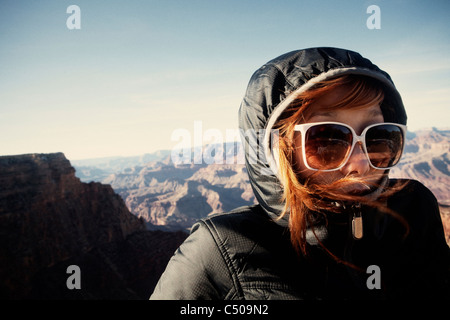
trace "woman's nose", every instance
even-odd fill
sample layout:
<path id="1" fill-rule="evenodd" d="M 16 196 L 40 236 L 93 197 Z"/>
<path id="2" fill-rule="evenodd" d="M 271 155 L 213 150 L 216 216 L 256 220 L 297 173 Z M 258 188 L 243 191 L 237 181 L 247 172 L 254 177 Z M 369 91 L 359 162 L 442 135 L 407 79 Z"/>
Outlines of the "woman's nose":
<path id="1" fill-rule="evenodd" d="M 362 146 L 359 141 L 355 146 L 353 151 L 344 167 L 341 168 L 341 172 L 345 175 L 355 175 L 362 176 L 366 174 L 370 171 L 370 166 L 369 161 L 363 150 Z"/>

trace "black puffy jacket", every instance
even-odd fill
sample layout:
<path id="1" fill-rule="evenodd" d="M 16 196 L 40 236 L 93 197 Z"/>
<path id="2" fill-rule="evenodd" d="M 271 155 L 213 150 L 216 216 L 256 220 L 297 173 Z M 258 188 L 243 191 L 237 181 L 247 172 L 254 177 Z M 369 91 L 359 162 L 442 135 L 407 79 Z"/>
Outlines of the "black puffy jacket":
<path id="1" fill-rule="evenodd" d="M 342 260 L 333 259 L 313 237 L 308 238 L 308 253 L 306 257 L 297 254 L 291 245 L 287 224 L 288 217 L 276 220 L 284 204 L 280 202 L 281 186 L 276 174 L 276 163 L 270 145 L 270 135 L 254 135 L 244 134 L 243 141 L 246 152 L 246 164 L 253 190 L 259 205 L 240 208 L 228 213 L 215 215 L 201 220 L 192 227 L 191 234 L 175 253 L 157 285 L 150 299 L 304 299 L 363 298 L 450 297 L 450 250 L 446 243 L 436 199 L 430 191 L 417 181 L 409 181 L 406 187 L 389 199 L 386 205 L 404 217 L 410 229 L 405 239 L 405 228 L 398 220 L 373 208 L 362 207 L 364 237 L 358 241 L 354 239 L 351 232 L 352 212 L 330 213 L 327 217 L 328 222 L 316 225 L 315 230 L 325 229 L 321 236 L 322 245 Z M 257 132 L 262 129 L 269 132 L 278 117 L 290 102 L 293 95 L 309 88 L 313 79 L 324 79 L 344 74 L 360 74 L 376 78 L 385 85 L 386 99 L 394 109 L 382 110 L 385 121 L 406 124 L 406 114 L 400 97 L 389 76 L 357 53 L 335 48 L 314 48 L 288 53 L 269 62 L 256 71 L 251 79 L 240 109 L 240 128 L 245 132 Z M 341 261 L 351 263 L 355 268 Z"/>

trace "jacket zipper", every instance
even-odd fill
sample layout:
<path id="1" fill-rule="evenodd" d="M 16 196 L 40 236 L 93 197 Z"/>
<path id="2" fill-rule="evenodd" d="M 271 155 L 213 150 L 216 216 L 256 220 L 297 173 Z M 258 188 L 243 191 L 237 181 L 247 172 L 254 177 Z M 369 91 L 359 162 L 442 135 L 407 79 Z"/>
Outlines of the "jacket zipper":
<path id="1" fill-rule="evenodd" d="M 363 235 L 363 225 L 361 209 L 361 204 L 356 204 L 352 206 L 353 215 L 352 222 L 352 233 L 354 240 L 358 240 L 362 239 Z"/>

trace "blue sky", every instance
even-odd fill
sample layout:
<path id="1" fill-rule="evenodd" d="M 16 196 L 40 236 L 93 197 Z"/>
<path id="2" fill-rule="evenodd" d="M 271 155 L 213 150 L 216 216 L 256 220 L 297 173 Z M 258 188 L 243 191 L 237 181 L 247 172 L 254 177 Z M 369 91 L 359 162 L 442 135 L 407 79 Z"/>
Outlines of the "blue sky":
<path id="1" fill-rule="evenodd" d="M 323 1 L 206 0 L 162 1 L 108 1 L 58 0 L 48 1 L 0 0 L 0 155 L 42 152 L 64 152 L 70 160 L 99 157 L 136 155 L 174 147 L 179 142 L 171 139 L 173 131 L 184 129 L 194 134 L 194 122 L 201 121 L 203 130 L 216 129 L 225 136 L 226 129 L 237 129 L 237 112 L 251 74 L 265 62 L 288 51 L 315 46 L 336 46 L 358 51 L 390 74 L 402 95 L 407 108 L 409 130 L 432 127 L 450 127 L 450 1 Z M 81 30 L 69 30 L 65 23 L 70 16 L 65 9 L 73 3 L 81 8 Z M 369 30 L 366 25 L 368 7 L 374 4 L 381 8 L 381 30 Z"/>

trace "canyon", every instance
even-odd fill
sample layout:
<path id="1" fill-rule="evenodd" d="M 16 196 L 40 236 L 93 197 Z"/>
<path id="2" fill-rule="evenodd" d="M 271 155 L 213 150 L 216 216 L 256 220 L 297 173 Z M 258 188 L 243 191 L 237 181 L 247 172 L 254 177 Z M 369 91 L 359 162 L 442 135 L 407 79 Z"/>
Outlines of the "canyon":
<path id="1" fill-rule="evenodd" d="M 243 162 L 243 150 L 240 144 L 228 143 L 214 147 L 218 163 L 207 164 L 193 157 L 202 154 L 201 150 L 192 150 L 191 164 L 175 164 L 172 160 L 171 151 L 164 150 L 135 157 L 110 158 L 73 161 L 74 165 L 81 180 L 86 181 L 96 180 L 109 185 L 123 198 L 130 211 L 135 215 L 144 219 L 150 228 L 158 228 L 164 230 L 188 230 L 197 219 L 217 212 L 225 212 L 239 206 L 256 203 Z M 434 128 L 415 132 L 408 132 L 407 141 L 401 162 L 390 173 L 391 178 L 407 178 L 419 180 L 432 191 L 440 204 L 441 214 L 448 240 L 450 245 L 450 130 Z M 226 159 L 234 158 L 234 163 L 219 163 Z M 209 155 L 209 151 L 205 145 L 203 151 Z"/>
<path id="2" fill-rule="evenodd" d="M 190 228 L 195 221 L 209 215 L 256 203 L 243 160 L 243 151 L 240 144 L 234 142 L 232 147 L 226 144 L 213 147 L 218 158 L 235 159 L 232 163 L 207 163 L 200 161 L 182 164 L 172 162 L 172 151 L 165 150 L 133 157 L 117 157 L 69 161 L 63 153 L 0 156 L 0 299 L 147 299 L 173 253 L 186 238 Z M 404 157 L 397 167 L 391 170 L 391 177 L 418 179 L 433 192 L 438 200 L 447 241 L 450 246 L 450 165 L 449 154 L 450 130 L 432 129 L 408 134 Z M 81 273 L 81 289 L 68 289 L 68 267 L 76 265 Z M 197 150 L 193 154 L 202 154 Z"/>

